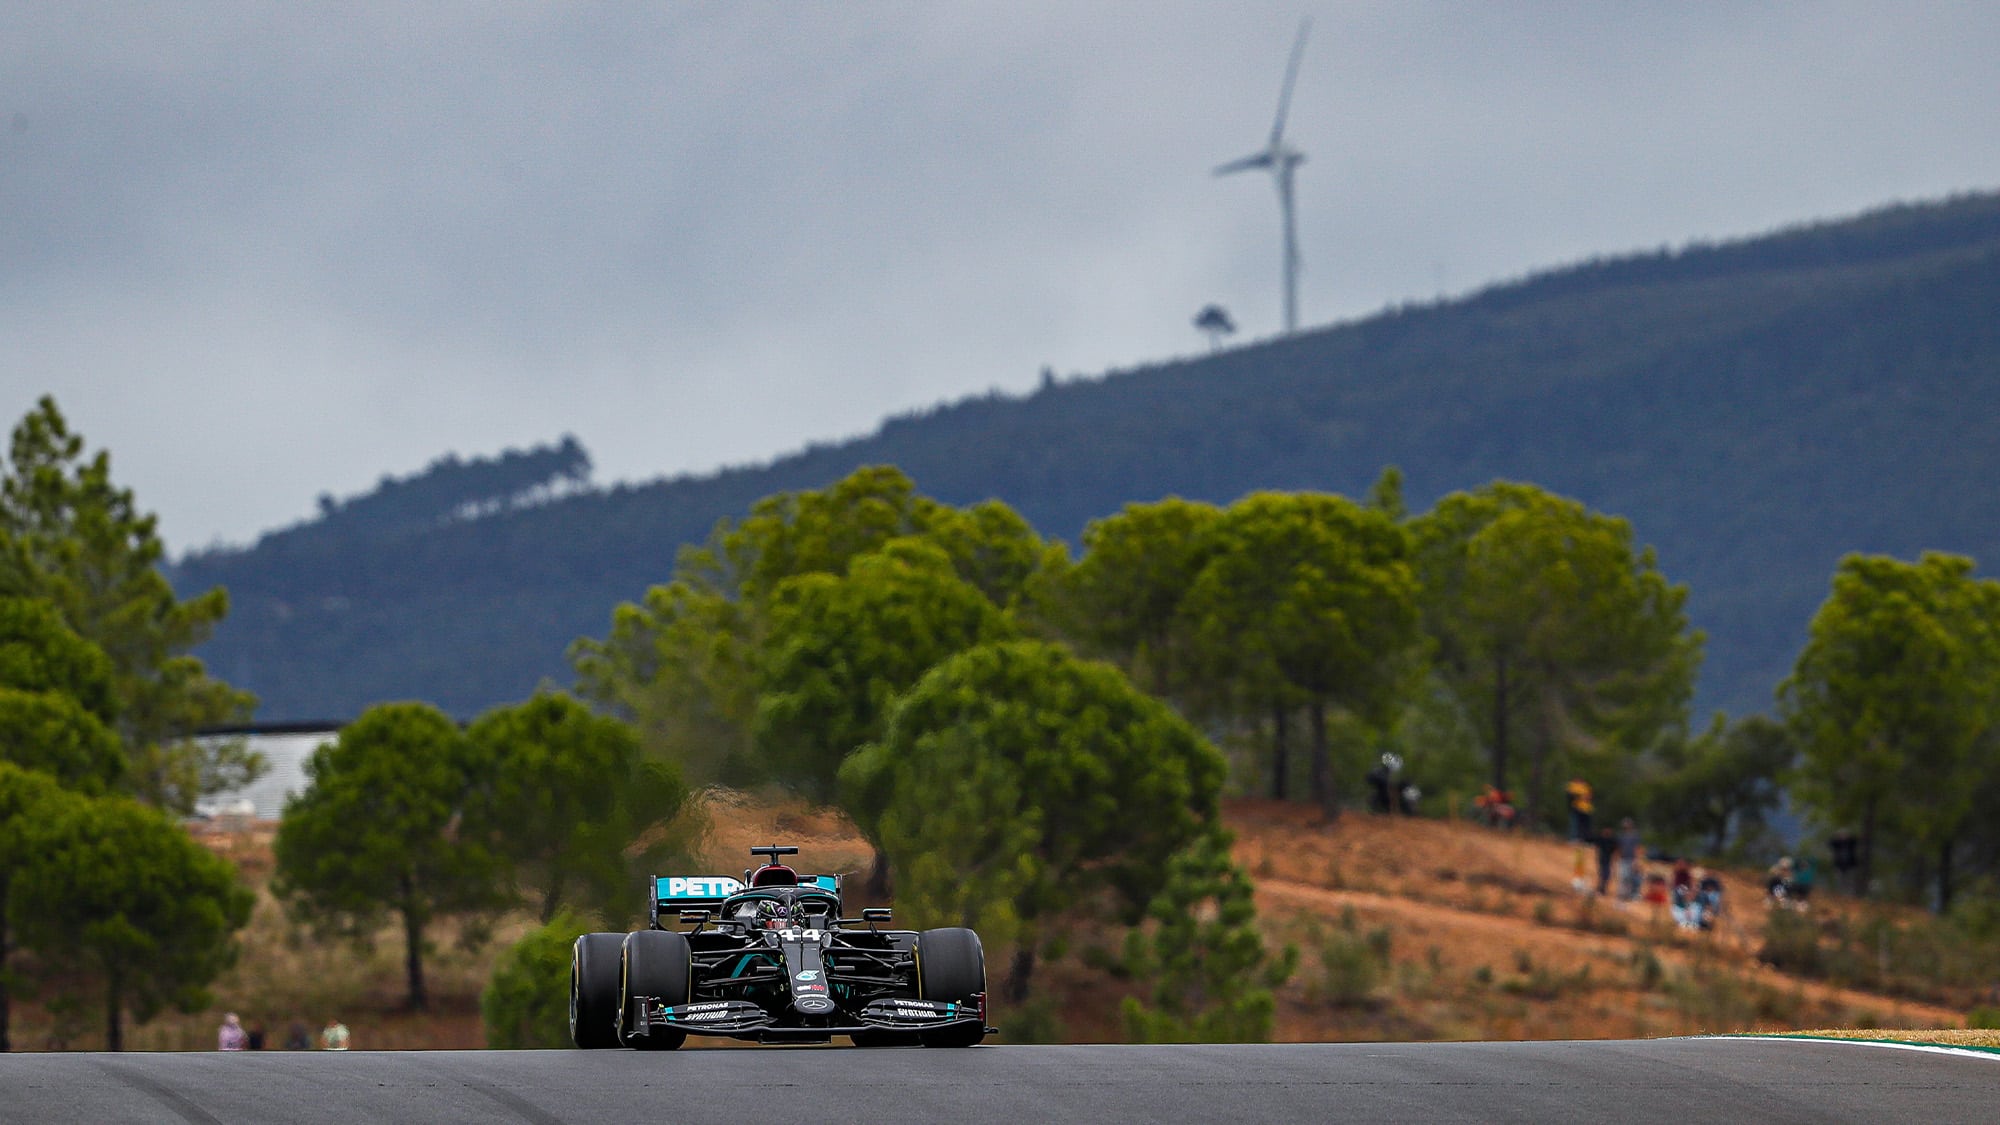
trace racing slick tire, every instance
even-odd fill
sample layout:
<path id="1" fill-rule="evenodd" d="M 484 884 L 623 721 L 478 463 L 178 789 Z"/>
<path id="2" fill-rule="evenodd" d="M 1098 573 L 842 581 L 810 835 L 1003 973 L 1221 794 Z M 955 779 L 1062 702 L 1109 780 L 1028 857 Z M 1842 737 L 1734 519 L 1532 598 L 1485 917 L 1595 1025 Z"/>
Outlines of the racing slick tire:
<path id="1" fill-rule="evenodd" d="M 569 1017 L 571 1039 L 577 1047 L 585 1049 L 611 1048 L 618 1045 L 617 1019 L 620 1000 L 620 947 L 625 935 L 614 933 L 587 933 L 578 937 L 573 945 Z"/>
<path id="2" fill-rule="evenodd" d="M 954 927 L 924 931 L 918 936 L 915 953 L 918 997 L 922 999 L 977 1005 L 986 988 L 983 949 L 978 935 L 972 929 Z M 925 1047 L 968 1047 L 980 1043 L 986 1033 L 982 1022 L 973 1022 L 919 1033 Z"/>
<path id="3" fill-rule="evenodd" d="M 683 1045 L 687 1032 L 677 1029 L 655 1030 L 648 1034 L 627 1034 L 624 1024 L 628 1016 L 636 1011 L 635 1002 L 646 997 L 657 998 L 670 1006 L 688 1003 L 691 980 L 691 950 L 686 938 L 676 931 L 643 930 L 631 933 L 623 940 L 619 991 L 618 1038 L 627 1046 L 643 1050 L 673 1050 Z"/>

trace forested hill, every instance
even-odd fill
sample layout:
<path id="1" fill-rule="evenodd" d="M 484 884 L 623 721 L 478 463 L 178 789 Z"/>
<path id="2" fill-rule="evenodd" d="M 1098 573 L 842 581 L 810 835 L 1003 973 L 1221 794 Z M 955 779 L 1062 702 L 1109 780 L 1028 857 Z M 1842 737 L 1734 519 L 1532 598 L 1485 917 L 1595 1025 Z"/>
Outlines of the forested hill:
<path id="1" fill-rule="evenodd" d="M 1325 489 L 1358 496 L 1387 463 L 1403 468 L 1411 509 L 1500 476 L 1534 482 L 1630 520 L 1671 578 L 1691 586 L 1690 613 L 1709 634 L 1701 706 L 1765 710 L 1842 553 L 1947 550 L 2000 560 L 2000 194 L 1883 211 L 1739 242 L 1590 262 L 1438 305 L 1411 307 L 1218 355 L 1044 385 L 1027 397 L 986 396 L 890 420 L 871 437 L 812 449 L 765 466 L 611 489 L 576 489 L 580 451 L 537 451 L 549 477 L 505 491 L 536 503 L 445 504 L 445 517 L 418 521 L 343 519 L 369 503 L 328 504 L 324 519 L 264 537 L 254 548 L 190 556 L 171 575 L 183 592 L 220 583 L 232 592 L 233 615 L 202 654 L 222 676 L 263 696 L 263 720 L 350 716 L 376 700 L 422 697 L 463 715 L 530 693 L 543 678 L 569 682 L 563 650 L 577 635 L 604 635 L 613 606 L 667 576 L 677 548 L 768 493 L 824 485 L 863 463 L 894 463 L 945 502 L 1004 498 L 1045 532 L 1072 540 L 1087 520 L 1170 493 L 1225 502 L 1253 489 Z"/>

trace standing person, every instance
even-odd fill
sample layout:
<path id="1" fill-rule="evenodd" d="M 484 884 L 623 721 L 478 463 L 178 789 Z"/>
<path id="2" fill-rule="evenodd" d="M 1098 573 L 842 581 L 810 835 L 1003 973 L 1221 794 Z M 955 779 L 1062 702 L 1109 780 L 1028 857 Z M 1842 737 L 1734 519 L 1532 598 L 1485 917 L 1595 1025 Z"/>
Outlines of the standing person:
<path id="1" fill-rule="evenodd" d="M 295 1019 L 289 1026 L 284 1046 L 288 1050 L 309 1050 L 312 1046 L 312 1039 L 310 1029 L 303 1019 Z"/>
<path id="2" fill-rule="evenodd" d="M 1692 930 L 1697 928 L 1695 897 L 1695 879 L 1693 867 L 1689 859 L 1683 855 L 1673 862 L 1671 877 L 1671 912 L 1675 920 L 1682 928 Z"/>
<path id="3" fill-rule="evenodd" d="M 1594 841 L 1597 858 L 1597 895 L 1602 896 L 1608 894 L 1613 866 L 1613 860 L 1619 849 L 1619 842 L 1609 825 L 1600 829 Z"/>
<path id="4" fill-rule="evenodd" d="M 1566 788 L 1570 828 L 1570 838 L 1580 844 L 1590 839 L 1594 809 L 1593 792 L 1588 782 L 1578 776 L 1571 779 Z"/>
<path id="5" fill-rule="evenodd" d="M 1641 849 L 1641 837 L 1632 818 L 1628 816 L 1622 820 L 1617 841 L 1617 851 L 1619 867 L 1619 901 L 1630 902 L 1639 897 L 1641 877 L 1640 865 Z"/>
<path id="6" fill-rule="evenodd" d="M 349 1049 L 349 1029 L 336 1018 L 330 1018 L 321 1034 L 322 1048 L 330 1051 L 345 1051 Z"/>
<path id="7" fill-rule="evenodd" d="M 261 1050 L 265 1048 L 267 1039 L 267 1032 L 264 1024 L 261 1020 L 249 1026 L 247 1033 L 247 1049 L 252 1050 Z"/>
<path id="8" fill-rule="evenodd" d="M 1834 833 L 1829 842 L 1832 854 L 1832 862 L 1838 878 L 1837 889 L 1858 894 L 1859 890 L 1853 884 L 1853 874 L 1859 867 L 1859 840 L 1851 830 L 1843 828 Z"/>
<path id="9" fill-rule="evenodd" d="M 1370 769 L 1366 775 L 1366 780 L 1370 788 L 1369 808 L 1371 812 L 1387 814 L 1392 811 L 1392 799 L 1393 769 L 1392 762 L 1396 760 L 1393 755 L 1384 753 L 1374 767 Z"/>
<path id="10" fill-rule="evenodd" d="M 221 1051 L 241 1051 L 247 1048 L 247 1036 L 236 1013 L 231 1012 L 226 1014 L 218 1033 L 217 1049 Z"/>
<path id="11" fill-rule="evenodd" d="M 1799 863 L 1788 888 L 1788 896 L 1792 904 L 1799 910 L 1806 910 L 1816 879 L 1815 861 L 1809 857 Z"/>

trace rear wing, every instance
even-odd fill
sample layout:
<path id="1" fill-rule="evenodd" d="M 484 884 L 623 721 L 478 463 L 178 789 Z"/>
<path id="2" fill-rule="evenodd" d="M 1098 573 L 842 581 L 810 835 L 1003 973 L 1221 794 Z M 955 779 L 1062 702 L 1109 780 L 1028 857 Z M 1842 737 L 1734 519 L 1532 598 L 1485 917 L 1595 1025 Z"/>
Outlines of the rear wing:
<path id="1" fill-rule="evenodd" d="M 650 920 L 655 928 L 664 928 L 662 920 L 675 921 L 683 910 L 717 911 L 728 898 L 749 889 L 743 881 L 729 876 L 697 875 L 693 876 L 654 876 Z M 840 898 L 842 878 L 839 874 L 799 875 L 797 886 L 823 891 Z"/>

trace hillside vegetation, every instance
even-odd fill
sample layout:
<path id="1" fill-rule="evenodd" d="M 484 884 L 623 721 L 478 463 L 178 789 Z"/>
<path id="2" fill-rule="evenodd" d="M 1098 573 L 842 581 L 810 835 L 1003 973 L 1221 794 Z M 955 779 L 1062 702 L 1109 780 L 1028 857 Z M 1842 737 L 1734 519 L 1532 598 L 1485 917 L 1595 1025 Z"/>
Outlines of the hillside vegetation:
<path id="1" fill-rule="evenodd" d="M 1770 914 L 1756 872 L 1728 869 L 1724 923 L 1706 934 L 1679 931 L 1652 906 L 1590 899 L 1572 889 L 1572 851 L 1550 837 L 1497 832 L 1462 821 L 1350 816 L 1326 827 L 1307 809 L 1263 801 L 1238 801 L 1225 810 L 1239 861 L 1255 871 L 1260 921 L 1270 940 L 1296 942 L 1304 955 L 1298 973 L 1281 989 L 1274 1038 L 1285 1041 L 1601 1038 L 1814 1028 L 1949 1028 L 1961 1026 L 1979 991 L 1910 977 L 1873 991 L 1779 970 L 1758 960 Z M 414 1013 L 404 1006 L 396 938 L 386 930 L 373 949 L 315 941 L 261 891 L 270 873 L 269 827 L 208 837 L 261 890 L 240 963 L 215 983 L 216 1005 L 205 1012 L 163 1015 L 129 1037 L 136 1049 L 209 1049 L 224 1010 L 270 1028 L 274 1047 L 295 1017 L 315 1028 L 335 1014 L 351 1027 L 357 1049 L 475 1048 L 483 1045 L 476 998 L 499 951 L 533 923 L 523 914 L 499 922 L 494 942 L 471 951 L 440 941 L 434 1010 Z M 814 870 L 850 870 L 856 899 L 870 847 L 843 818 L 793 802 L 714 793 L 702 871 L 732 872 L 744 866 L 749 845 L 780 840 L 802 844 L 801 863 Z M 1034 1002 L 995 1011 L 1007 1043 L 1035 1037 L 1077 1042 L 1123 1040 L 1117 1000 L 1137 986 L 1088 968 L 1087 938 L 1073 955 L 1051 968 Z M 91 1045 L 90 1012 L 69 1012 L 59 1024 L 38 1008 L 17 1017 L 19 1046 Z M 1862 904 L 1829 894 L 1802 918 L 1827 931 L 1862 916 Z M 1924 925 L 1915 912 L 1868 906 L 1869 915 L 1903 927 Z"/>
<path id="2" fill-rule="evenodd" d="M 1409 307 L 1211 356 L 1088 377 L 1050 378 L 1030 396 L 989 395 L 889 420 L 872 436 L 716 474 L 606 489 L 584 487 L 588 458 L 572 443 L 467 464 L 452 459 L 363 497 L 323 502 L 323 517 L 266 536 L 252 547 L 196 553 L 170 569 L 182 593 L 227 587 L 233 612 L 201 653 L 218 675 L 259 695 L 262 719 L 350 718 L 376 700 L 424 698 L 461 717 L 527 695 L 541 679 L 571 680 L 563 653 L 575 638 L 602 634 L 612 608 L 668 577 L 679 549 L 764 495 L 821 487 L 864 464 L 895 464 L 945 504 L 1001 498 L 1045 534 L 1074 540 L 1087 521 L 1170 494 L 1225 503 L 1255 489 L 1315 489 L 1357 497 L 1387 464 L 1400 465 L 1412 509 L 1497 478 L 1526 480 L 1632 522 L 1638 542 L 1656 546 L 1662 572 L 1689 587 L 1688 616 L 1708 637 L 1696 706 L 1765 710 L 1842 555 L 1860 550 L 1911 558 L 1928 548 L 1989 560 L 2000 553 L 2000 446 L 1992 432 L 2000 403 L 2000 195 L 1984 194 L 1788 230 L 1767 237 L 1589 262 L 1440 304 Z"/>

